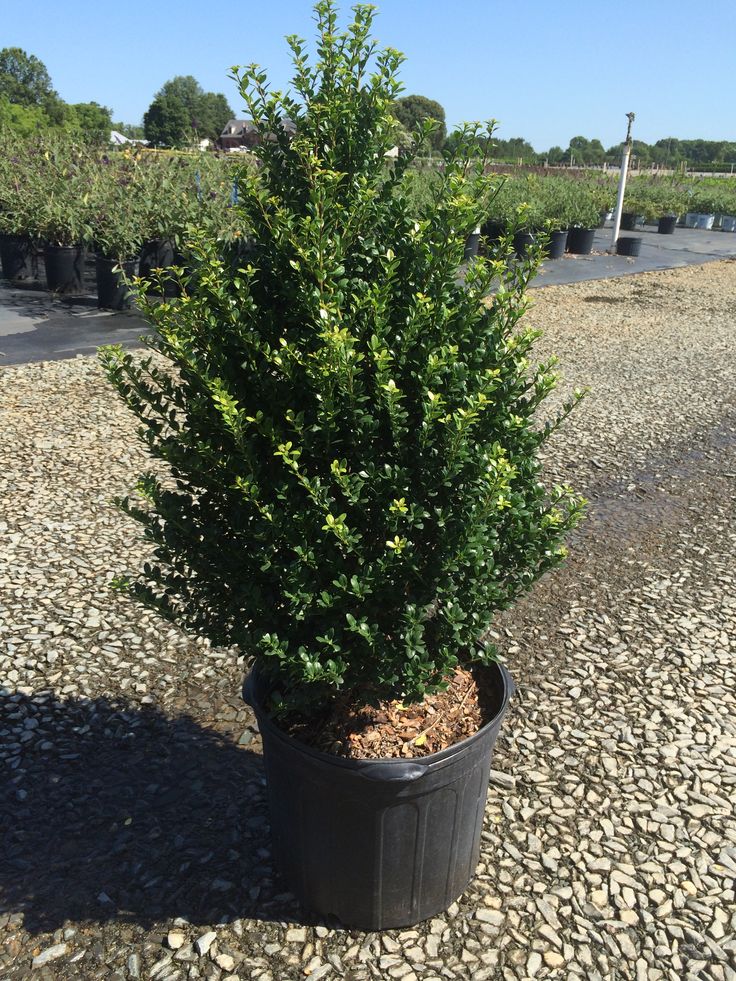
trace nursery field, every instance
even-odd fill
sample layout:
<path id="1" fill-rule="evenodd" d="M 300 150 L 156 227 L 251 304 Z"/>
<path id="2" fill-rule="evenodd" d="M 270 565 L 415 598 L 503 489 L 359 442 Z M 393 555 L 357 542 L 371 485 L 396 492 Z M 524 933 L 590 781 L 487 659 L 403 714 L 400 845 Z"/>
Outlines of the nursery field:
<path id="1" fill-rule="evenodd" d="M 272 869 L 260 739 L 251 713 L 239 697 L 245 665 L 235 652 L 195 641 L 108 587 L 111 577 L 139 566 L 148 547 L 109 502 L 151 465 L 135 435 L 135 421 L 118 401 L 94 356 L 0 368 L 0 860 L 0 978 L 257 980 L 394 978 L 415 981 L 551 978 L 728 981 L 736 976 L 736 567 L 736 363 L 733 359 L 736 261 L 721 261 L 536 290 L 529 320 L 545 330 L 537 354 L 557 353 L 561 362 L 560 400 L 576 385 L 592 391 L 548 445 L 544 464 L 554 481 L 570 482 L 590 500 L 587 517 L 570 541 L 570 558 L 494 624 L 497 642 L 519 687 L 495 752 L 478 873 L 465 895 L 444 914 L 410 929 L 367 935 L 305 918 Z"/>

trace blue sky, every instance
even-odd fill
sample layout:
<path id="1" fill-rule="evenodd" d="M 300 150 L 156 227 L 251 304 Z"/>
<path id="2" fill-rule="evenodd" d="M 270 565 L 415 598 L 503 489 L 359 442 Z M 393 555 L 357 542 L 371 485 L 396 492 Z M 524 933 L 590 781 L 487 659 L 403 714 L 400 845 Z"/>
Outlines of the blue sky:
<path id="1" fill-rule="evenodd" d="M 634 136 L 649 142 L 666 137 L 736 140 L 736 76 L 733 47 L 736 30 L 736 0 L 617 0 L 613 3 L 585 0 L 378 0 L 374 34 L 382 44 L 398 48 L 408 57 L 401 74 L 408 94 L 424 94 L 444 105 L 450 127 L 464 120 L 497 118 L 500 137 L 524 136 L 540 151 L 556 144 L 565 147 L 572 136 L 598 137 L 607 146 L 624 139 L 628 110 L 637 112 Z M 178 74 L 193 74 L 206 90 L 224 92 L 237 115 L 242 115 L 242 100 L 227 76 L 230 66 L 255 61 L 267 69 L 274 87 L 285 87 L 289 77 L 288 51 L 282 37 L 290 32 L 313 38 L 311 0 L 153 0 L 149 3 L 114 4 L 91 0 L 60 4 L 57 0 L 36 0 L 31 6 L 7 0 L 0 16 L 0 46 L 18 46 L 42 58 L 61 97 L 70 102 L 94 100 L 111 108 L 115 119 L 138 123 L 161 83 Z M 350 4 L 341 5 L 344 23 Z"/>

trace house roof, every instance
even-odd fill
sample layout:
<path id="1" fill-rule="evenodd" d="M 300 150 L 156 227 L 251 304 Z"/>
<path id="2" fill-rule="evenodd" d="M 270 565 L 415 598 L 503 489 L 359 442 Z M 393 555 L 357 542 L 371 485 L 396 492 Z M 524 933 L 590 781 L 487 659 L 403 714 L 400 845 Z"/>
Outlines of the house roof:
<path id="1" fill-rule="evenodd" d="M 238 137 L 257 132 L 258 128 L 255 122 L 250 119 L 230 119 L 222 131 L 221 137 Z M 283 119 L 280 124 L 288 133 L 292 134 L 296 131 L 296 127 L 293 121 L 289 119 Z"/>
<path id="2" fill-rule="evenodd" d="M 130 139 L 118 131 L 112 130 L 110 133 L 109 143 L 117 145 L 133 144 L 147 146 L 150 141 L 139 139 Z"/>
<path id="3" fill-rule="evenodd" d="M 230 119 L 221 132 L 221 137 L 234 136 L 241 136 L 251 132 L 255 132 L 257 128 L 253 120 L 245 119 Z"/>

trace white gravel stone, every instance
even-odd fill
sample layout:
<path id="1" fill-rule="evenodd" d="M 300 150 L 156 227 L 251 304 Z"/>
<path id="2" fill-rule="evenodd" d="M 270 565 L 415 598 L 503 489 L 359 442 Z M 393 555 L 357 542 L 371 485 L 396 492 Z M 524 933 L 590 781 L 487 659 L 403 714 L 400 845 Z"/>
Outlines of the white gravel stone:
<path id="1" fill-rule="evenodd" d="M 67 950 L 67 946 L 64 942 L 50 946 L 41 952 L 41 953 L 34 957 L 32 965 L 34 969 L 41 967 L 63 956 Z"/>
<path id="2" fill-rule="evenodd" d="M 200 936 L 195 942 L 194 946 L 200 957 L 206 956 L 215 940 L 217 939 L 217 933 L 214 931 L 208 931 Z"/>

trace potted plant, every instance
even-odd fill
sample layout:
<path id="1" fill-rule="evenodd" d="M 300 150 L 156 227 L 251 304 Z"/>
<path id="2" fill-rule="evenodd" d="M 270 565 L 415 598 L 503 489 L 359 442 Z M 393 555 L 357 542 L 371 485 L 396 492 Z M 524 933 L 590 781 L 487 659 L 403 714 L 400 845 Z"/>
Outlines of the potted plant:
<path id="1" fill-rule="evenodd" d="M 32 170 L 30 162 L 33 155 L 29 141 L 22 140 L 12 134 L 0 134 L 0 262 L 3 277 L 14 282 L 37 278 L 37 244 L 28 235 L 28 193 L 29 175 Z"/>
<path id="2" fill-rule="evenodd" d="M 85 258 L 85 244 L 90 238 L 90 194 L 92 187 L 91 148 L 77 145 L 66 139 L 58 138 L 39 145 L 39 158 L 28 189 L 29 227 L 30 236 L 44 243 L 44 257 L 47 285 L 50 290 L 63 293 L 82 293 Z"/>
<path id="3" fill-rule="evenodd" d="M 562 178 L 546 176 L 540 183 L 539 195 L 541 200 L 540 209 L 544 216 L 544 234 L 542 238 L 543 247 L 545 256 L 550 259 L 560 259 L 564 254 L 567 246 L 568 228 L 568 203 L 570 182 Z"/>
<path id="4" fill-rule="evenodd" d="M 141 178 L 145 186 L 142 220 L 143 224 L 139 266 L 140 276 L 148 278 L 154 269 L 167 269 L 174 264 L 175 237 L 177 233 L 176 213 L 181 187 L 184 182 L 178 177 L 188 162 L 183 158 L 156 153 L 141 161 Z"/>
<path id="5" fill-rule="evenodd" d="M 144 185 L 139 173 L 137 157 L 128 153 L 112 158 L 105 153 L 99 158 L 93 183 L 90 234 L 95 250 L 95 263 L 98 304 L 101 308 L 121 310 L 131 306 L 132 293 L 128 284 L 138 271 L 138 258 L 144 235 Z"/>
<path id="6" fill-rule="evenodd" d="M 582 255 L 589 255 L 593 249 L 595 233 L 599 223 L 599 210 L 595 197 L 587 193 L 582 193 L 579 189 L 574 195 L 570 205 L 568 216 L 570 224 L 567 241 L 567 252 Z"/>
<path id="7" fill-rule="evenodd" d="M 175 622 L 221 643 L 236 644 L 253 665 L 245 694 L 255 709 L 263 736 L 275 862 L 306 907 L 371 930 L 415 922 L 445 908 L 465 888 L 477 861 L 492 746 L 513 686 L 487 637 L 492 617 L 564 557 L 564 537 L 580 518 L 582 502 L 568 487 L 544 488 L 538 450 L 583 393 L 577 392 L 543 425 L 536 424 L 536 410 L 555 385 L 554 361 L 528 366 L 536 331 L 520 324 L 534 263 L 480 258 L 471 263 L 463 284 L 457 277 L 467 236 L 480 221 L 498 181 L 473 163 L 479 127 L 465 127 L 444 160 L 431 213 L 419 220 L 403 190 L 409 166 L 436 125 L 424 123 L 408 153 L 388 172 L 382 162 L 391 144 L 400 54 L 390 49 L 373 56 L 372 7 L 356 6 L 352 26 L 340 32 L 331 0 L 317 4 L 319 64 L 311 68 L 299 38 L 289 38 L 295 64 L 292 95 L 270 92 L 257 65 L 237 76 L 250 114 L 262 133 L 259 170 L 240 177 L 238 208 L 255 245 L 248 261 L 234 269 L 208 232 L 191 235 L 199 273 L 179 300 L 139 302 L 157 331 L 148 343 L 166 365 L 109 347 L 102 354 L 110 380 L 140 421 L 142 437 L 175 479 L 146 474 L 120 506 L 146 529 L 154 554 L 141 573 L 117 579 L 117 585 Z"/>
<path id="8" fill-rule="evenodd" d="M 595 229 L 599 223 L 599 213 L 601 205 L 601 196 L 591 181 L 584 181 L 579 178 L 557 177 L 548 177 L 542 182 L 541 193 L 541 208 L 545 216 L 549 234 L 548 255 L 552 258 L 560 258 L 566 250 L 580 254 L 588 254 L 592 251 Z"/>
<path id="9" fill-rule="evenodd" d="M 519 258 L 524 258 L 528 250 L 535 246 L 536 234 L 544 225 L 544 216 L 541 210 L 538 183 L 525 176 L 511 175 L 505 176 L 489 199 L 484 221 L 481 226 L 481 234 L 486 237 L 487 245 L 500 244 L 505 251 L 509 237 L 512 248 L 512 254 Z"/>
<path id="10" fill-rule="evenodd" d="M 635 195 L 627 191 L 624 202 L 624 210 L 622 212 L 620 226 L 622 230 L 633 231 L 644 223 L 646 209 L 640 195 Z"/>
<path id="11" fill-rule="evenodd" d="M 690 227 L 706 230 L 711 230 L 714 226 L 716 215 L 721 209 L 722 198 L 719 189 L 708 183 L 704 182 L 694 186 L 690 193 L 689 206 Z"/>

